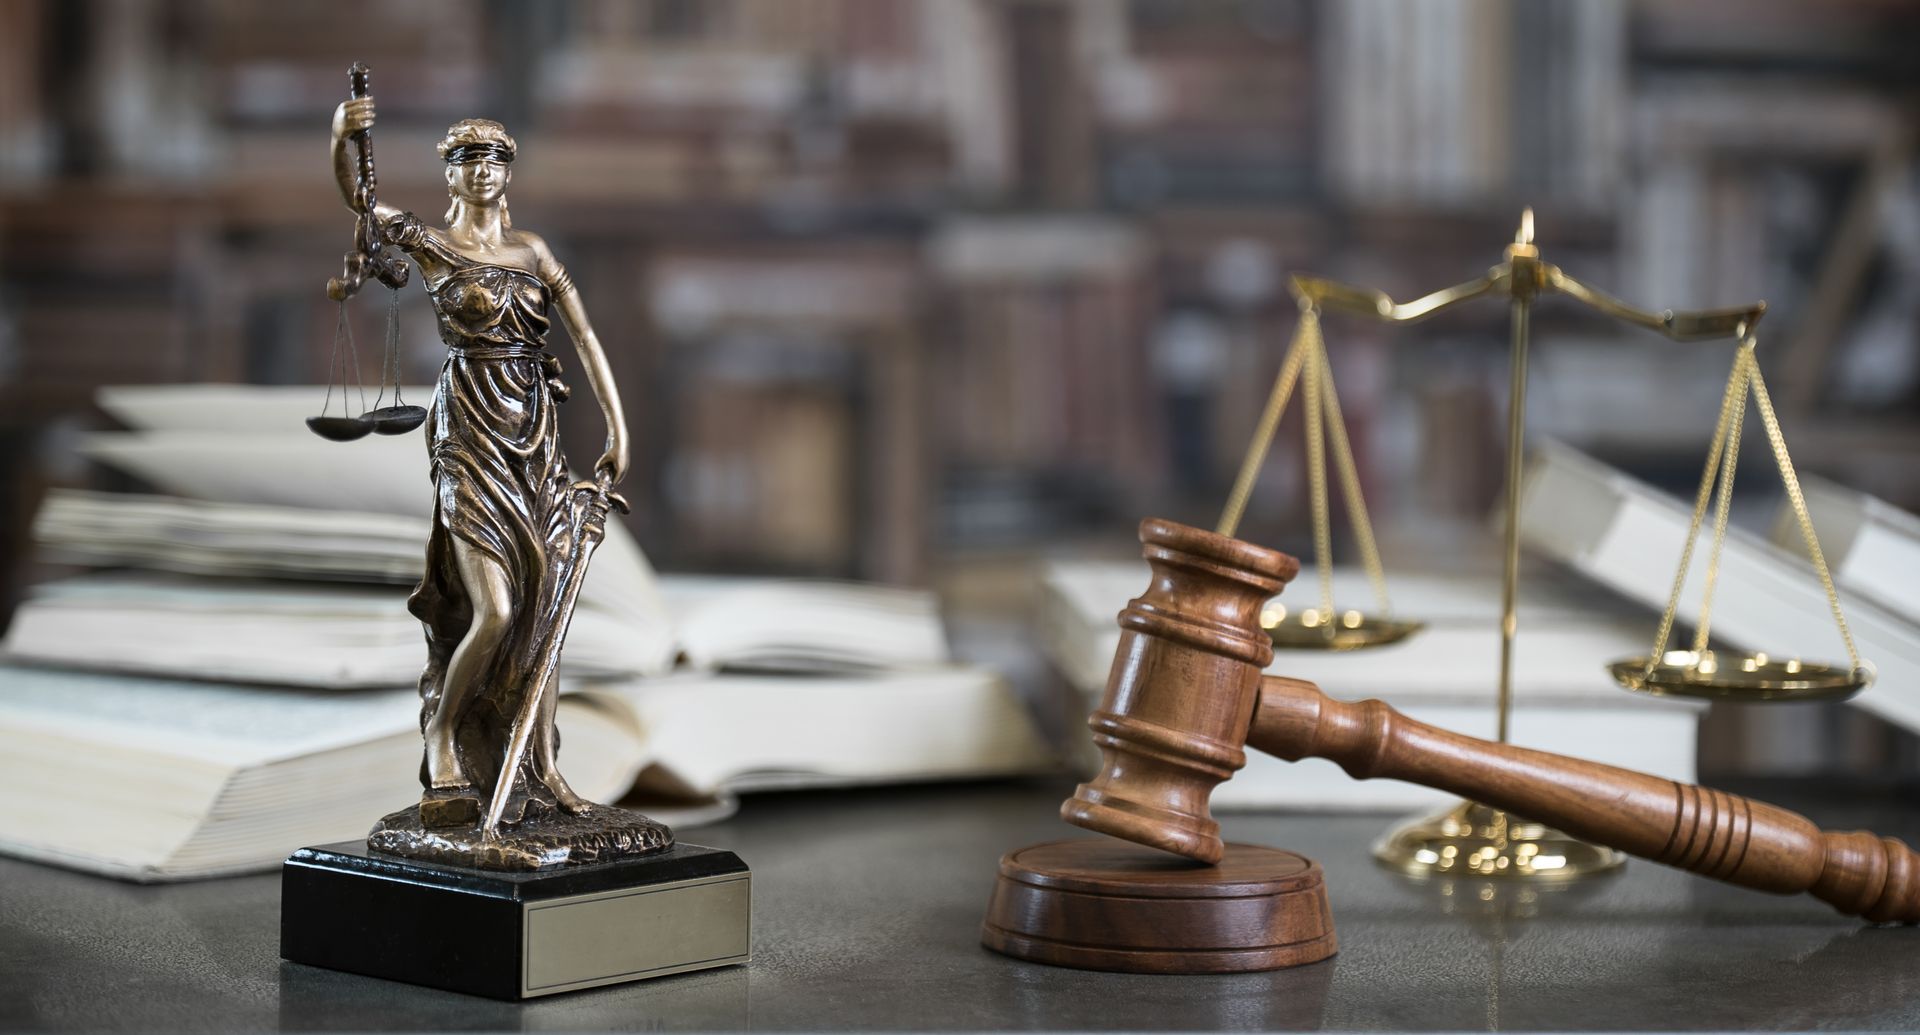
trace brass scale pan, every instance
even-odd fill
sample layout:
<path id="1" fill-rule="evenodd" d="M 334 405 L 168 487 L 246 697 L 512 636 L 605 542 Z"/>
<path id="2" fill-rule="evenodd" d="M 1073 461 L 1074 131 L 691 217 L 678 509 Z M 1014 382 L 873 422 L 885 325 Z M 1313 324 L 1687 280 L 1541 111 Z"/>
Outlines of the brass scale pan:
<path id="1" fill-rule="evenodd" d="M 1870 686 L 1874 675 L 1868 666 L 1850 668 L 1842 665 L 1773 658 L 1762 652 L 1703 651 L 1666 651 L 1660 663 L 1649 670 L 1645 656 L 1617 661 L 1608 667 L 1615 680 L 1626 689 L 1654 695 L 1749 701 L 1830 701 L 1847 699 Z"/>

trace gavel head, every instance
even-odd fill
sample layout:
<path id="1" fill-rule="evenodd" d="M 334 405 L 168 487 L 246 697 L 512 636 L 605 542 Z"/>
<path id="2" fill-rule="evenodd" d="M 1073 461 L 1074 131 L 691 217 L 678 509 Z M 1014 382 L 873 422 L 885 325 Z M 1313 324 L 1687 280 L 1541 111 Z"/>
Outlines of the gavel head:
<path id="1" fill-rule="evenodd" d="M 1208 805 L 1212 789 L 1245 764 L 1245 743 L 1263 669 L 1272 660 L 1273 646 L 1258 621 L 1262 606 L 1296 575 L 1300 563 L 1290 555 L 1174 522 L 1149 518 L 1139 527 L 1143 550 L 1153 572 L 1150 586 L 1118 615 L 1122 634 L 1102 703 L 1088 720 L 1103 761 L 1102 771 L 1062 805 L 1062 818 L 1076 825 L 1213 864 L 1220 860 L 1224 848 Z"/>

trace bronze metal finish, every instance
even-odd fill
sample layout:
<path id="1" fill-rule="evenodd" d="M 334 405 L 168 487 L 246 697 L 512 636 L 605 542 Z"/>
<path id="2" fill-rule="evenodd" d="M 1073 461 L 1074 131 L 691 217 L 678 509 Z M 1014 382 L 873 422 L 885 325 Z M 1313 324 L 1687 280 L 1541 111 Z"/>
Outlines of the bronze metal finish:
<path id="1" fill-rule="evenodd" d="M 403 257 L 389 253 L 383 229 L 374 216 L 378 208 L 370 119 L 366 127 L 354 130 L 349 136 L 356 152 L 355 183 L 349 205 L 357 214 L 353 246 L 344 256 L 342 274 L 327 281 L 327 296 L 336 301 L 344 301 L 357 293 L 369 273 L 392 289 L 404 288 L 409 278 L 409 269 Z M 370 69 L 363 63 L 355 62 L 349 70 L 350 96 L 354 99 L 370 99 Z M 337 154 L 341 142 L 336 136 L 335 146 Z"/>
<path id="2" fill-rule="evenodd" d="M 406 405 L 399 399 L 396 310 L 390 305 L 381 397 L 374 408 L 356 417 L 327 415 L 336 368 L 344 397 L 348 370 L 358 379 L 358 363 L 345 306 L 370 272 L 396 294 L 409 280 L 409 268 L 402 256 L 389 253 L 381 228 L 372 215 L 377 205 L 375 171 L 370 128 L 360 128 L 349 135 L 355 149 L 353 198 L 349 202 L 358 211 L 352 249 L 344 256 L 342 275 L 328 280 L 327 295 L 341 306 L 329 371 L 329 388 L 321 415 L 306 420 L 313 433 L 333 441 L 353 441 L 370 433 L 401 434 L 419 427 L 426 415 L 424 408 Z M 370 97 L 370 69 L 357 61 L 349 70 L 350 98 L 363 99 Z M 392 371 L 395 400 L 392 406 L 382 406 L 388 371 Z M 341 356 L 341 339 L 347 341 L 347 356 Z M 366 406 L 361 389 L 361 406 Z"/>
<path id="3" fill-rule="evenodd" d="M 605 534 L 605 523 L 609 509 L 615 507 L 624 513 L 630 509 L 625 499 L 612 491 L 610 478 L 603 470 L 591 480 L 577 482 L 569 489 L 575 514 L 572 524 L 579 529 L 570 555 L 561 567 L 561 585 L 539 622 L 549 630 L 538 650 L 539 658 L 533 669 L 534 682 L 511 726 L 503 771 L 516 771 L 525 758 L 531 738 L 540 725 L 542 715 L 551 712 L 545 703 L 559 692 L 555 680 L 562 646 L 591 555 Z M 496 783 L 481 827 L 488 835 L 497 832 L 512 791 L 512 781 L 501 780 Z"/>
<path id="4" fill-rule="evenodd" d="M 511 226 L 504 203 L 513 141 L 497 123 L 470 119 L 454 124 L 442 145 L 453 206 L 442 229 L 376 199 L 370 134 L 376 115 L 363 64 L 351 70 L 352 97 L 334 113 L 333 162 L 338 186 L 356 221 L 355 247 L 328 293 L 344 301 L 370 275 L 396 289 L 409 279 L 405 256 L 418 266 L 449 352 L 433 397 L 429 437 L 436 502 L 425 575 L 408 604 L 427 632 L 428 661 L 420 682 L 424 752 L 420 801 L 381 820 L 367 840 L 374 852 L 489 869 L 534 869 L 650 853 L 671 845 L 671 831 L 639 814 L 587 801 L 573 791 L 558 769 L 554 673 L 585 570 L 604 532 L 607 509 L 626 505 L 614 491 L 628 464 L 624 415 L 604 355 L 576 289 L 543 240 Z M 567 397 L 558 359 L 544 349 L 554 314 L 566 326 L 608 424 L 607 447 L 585 481 L 572 477 L 558 441 L 557 406 Z M 401 423 L 412 414 L 384 414 Z"/>
<path id="5" fill-rule="evenodd" d="M 388 435 L 404 434 L 419 428 L 425 421 L 428 413 L 424 407 L 405 403 L 402 393 L 399 351 L 398 290 L 390 290 L 380 392 L 374 408 L 362 414 L 362 418 L 371 423 L 374 433 Z M 390 405 L 382 405 L 390 388 L 394 395 Z"/>

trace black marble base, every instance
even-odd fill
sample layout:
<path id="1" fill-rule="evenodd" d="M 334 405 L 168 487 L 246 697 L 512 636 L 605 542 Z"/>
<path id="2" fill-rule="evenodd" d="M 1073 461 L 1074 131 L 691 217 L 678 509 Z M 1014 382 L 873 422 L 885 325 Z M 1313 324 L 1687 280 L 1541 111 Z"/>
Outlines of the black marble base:
<path id="1" fill-rule="evenodd" d="M 289 961 L 494 998 L 517 999 L 745 962 L 749 958 L 750 873 L 734 853 L 684 843 L 641 858 L 534 872 L 492 872 L 370 854 L 364 842 L 348 842 L 298 850 L 282 867 L 281 956 Z"/>

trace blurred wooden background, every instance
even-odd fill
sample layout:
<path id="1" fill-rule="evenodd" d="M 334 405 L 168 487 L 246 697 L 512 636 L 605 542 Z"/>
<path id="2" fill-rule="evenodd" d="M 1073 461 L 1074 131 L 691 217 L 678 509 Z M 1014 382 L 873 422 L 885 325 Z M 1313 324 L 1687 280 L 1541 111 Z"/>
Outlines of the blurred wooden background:
<path id="1" fill-rule="evenodd" d="M 941 585 L 965 649 L 974 615 L 1019 623 L 1033 555 L 1057 549 L 1124 552 L 1142 513 L 1209 523 L 1229 481 L 1295 316 L 1284 276 L 1302 268 L 1411 295 L 1469 278 L 1497 260 L 1524 204 L 1537 209 L 1544 255 L 1590 282 L 1650 308 L 1770 302 L 1760 349 L 1801 467 L 1920 508 L 1920 193 L 1911 161 L 1920 73 L 1920 6 L 1891 0 L 1713 2 L 1181 0 L 586 0 L 565 4 L 404 0 L 7 0 L 0 9 L 0 550 L 9 596 L 21 587 L 27 523 L 46 485 L 100 483 L 64 446 L 104 420 L 88 401 L 100 383 L 202 380 L 321 381 L 335 317 L 322 293 L 350 232 L 324 160 L 327 123 L 354 59 L 374 69 L 382 198 L 439 219 L 445 195 L 432 145 L 457 117 L 500 118 L 520 141 L 511 212 L 550 240 L 583 291 L 636 425 L 635 533 L 662 567 L 849 576 Z M 1427 548 L 1479 542 L 1498 484 L 1507 360 L 1505 316 L 1495 305 L 1399 332 L 1332 317 L 1327 337 L 1373 511 L 1397 564 Z M 1655 482 L 1687 492 L 1697 475 L 1731 350 L 1667 344 L 1551 302 L 1538 310 L 1530 434 L 1559 436 Z M 1250 539 L 1309 553 L 1295 414 L 1242 530 Z M 403 297 L 404 364 L 410 383 L 429 381 L 442 355 L 424 297 Z M 565 415 L 575 457 L 598 447 L 598 411 L 576 402 Z M 377 343 L 385 300 L 369 296 L 353 308 L 362 343 Z M 1752 449 L 1747 492 L 1775 491 L 1765 450 Z M 1734 746 L 1765 741 L 1722 723 Z"/>

